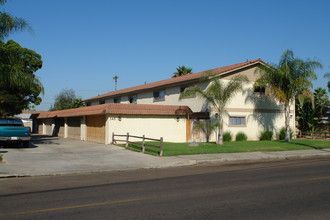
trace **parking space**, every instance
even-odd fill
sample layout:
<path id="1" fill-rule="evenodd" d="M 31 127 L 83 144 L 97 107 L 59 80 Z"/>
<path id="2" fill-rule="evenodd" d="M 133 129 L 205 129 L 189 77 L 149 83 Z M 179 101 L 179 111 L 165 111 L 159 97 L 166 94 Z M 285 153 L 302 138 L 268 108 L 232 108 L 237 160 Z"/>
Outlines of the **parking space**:
<path id="1" fill-rule="evenodd" d="M 17 147 L 14 146 L 0 147 L 0 152 L 3 156 L 4 160 L 0 165 L 0 177 L 13 176 L 17 176 L 59 174 L 108 171 L 147 168 L 165 167 L 180 164 L 183 159 L 175 158 L 161 158 L 130 151 L 123 148 L 111 145 L 100 144 L 56 137 L 38 135 L 33 137 L 31 142 L 29 148 Z"/>

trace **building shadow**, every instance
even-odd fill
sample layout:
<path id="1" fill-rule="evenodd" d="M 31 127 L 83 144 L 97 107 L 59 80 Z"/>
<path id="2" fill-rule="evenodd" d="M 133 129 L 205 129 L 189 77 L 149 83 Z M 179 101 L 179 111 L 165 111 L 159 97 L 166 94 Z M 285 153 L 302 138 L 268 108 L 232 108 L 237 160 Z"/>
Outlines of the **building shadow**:
<path id="1" fill-rule="evenodd" d="M 276 130 L 275 123 L 279 116 L 283 115 L 285 114 L 281 111 L 281 107 L 282 106 L 277 103 L 270 97 L 266 95 L 258 93 L 256 93 L 251 90 L 247 90 L 243 92 L 248 95 L 247 96 L 245 100 L 245 104 L 253 104 L 254 106 L 254 110 L 252 114 L 248 116 L 257 121 L 263 130 L 270 130 L 274 132 L 276 132 Z"/>
<path id="2" fill-rule="evenodd" d="M 30 142 L 28 147 L 26 147 L 22 144 L 24 143 L 18 142 L 16 143 L 4 143 L 0 144 L 0 148 L 7 149 L 5 148 L 9 149 L 13 148 L 11 149 L 17 148 L 15 149 L 22 148 L 26 149 L 33 148 L 37 148 L 38 146 L 34 144 L 31 142 Z M 0 151 L 0 153 L 6 153 L 9 151 Z"/>
<path id="3" fill-rule="evenodd" d="M 64 118 L 55 118 L 55 123 L 53 124 L 55 124 L 52 134 L 52 136 L 57 137 L 59 136 L 60 129 L 64 127 Z"/>
<path id="4" fill-rule="evenodd" d="M 31 145 L 46 144 L 51 144 L 58 145 L 60 144 L 55 141 L 59 139 L 58 138 L 53 136 L 47 135 L 33 135 L 31 140 L 30 145 L 33 144 Z"/>

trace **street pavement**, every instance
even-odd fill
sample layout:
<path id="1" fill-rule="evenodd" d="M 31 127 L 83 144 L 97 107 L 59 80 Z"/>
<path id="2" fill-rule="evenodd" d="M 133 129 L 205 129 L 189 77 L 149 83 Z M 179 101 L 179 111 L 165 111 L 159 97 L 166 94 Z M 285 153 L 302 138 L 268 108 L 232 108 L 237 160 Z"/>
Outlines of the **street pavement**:
<path id="1" fill-rule="evenodd" d="M 49 175 L 55 175 L 81 173 L 89 173 L 107 171 L 117 171 L 154 168 L 160 168 L 193 165 L 207 163 L 243 163 L 274 160 L 283 160 L 303 158 L 314 157 L 330 156 L 330 149 L 320 150 L 283 151 L 277 152 L 259 152 L 237 153 L 215 154 L 188 155 L 165 157 L 158 157 L 128 150 L 124 148 L 112 145 L 107 145 L 68 139 L 54 137 L 40 136 L 35 136 L 29 148 L 6 147 L 0 147 L 0 154 L 2 154 L 4 159 L 0 164 L 0 178 L 11 177 Z"/>

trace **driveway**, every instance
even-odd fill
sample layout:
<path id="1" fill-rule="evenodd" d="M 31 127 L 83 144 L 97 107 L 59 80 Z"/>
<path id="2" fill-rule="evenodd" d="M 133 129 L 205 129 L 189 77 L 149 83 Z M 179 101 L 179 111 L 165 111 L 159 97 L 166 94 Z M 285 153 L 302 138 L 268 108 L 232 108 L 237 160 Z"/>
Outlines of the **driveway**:
<path id="1" fill-rule="evenodd" d="M 270 160 L 283 160 L 310 157 L 330 156 L 330 150 L 309 150 L 291 151 L 269 152 L 255 152 L 222 154 L 213 154 L 187 155 L 167 157 L 158 157 L 131 151 L 121 147 L 114 146 L 61 138 L 55 137 L 37 135 L 33 137 L 32 141 L 29 148 L 15 147 L 4 147 L 0 146 L 0 154 L 4 156 L 4 161 L 0 165 L 0 177 L 45 175 L 50 175 L 76 173 L 110 171 L 117 171 L 148 168 L 156 168 L 198 164 L 203 163 L 234 163 Z"/>
<path id="2" fill-rule="evenodd" d="M 3 156 L 4 160 L 0 165 L 0 177 L 17 176 L 66 174 L 70 173 L 93 172 L 108 171 L 123 170 L 145 168 L 154 168 L 184 165 L 191 163 L 189 159 L 179 158 L 174 157 L 170 158 L 152 156 L 141 153 L 135 152 L 119 147 L 112 145 L 107 145 L 55 137 L 37 135 L 33 137 L 29 148 L 9 146 L 5 147 L 0 146 L 0 152 Z"/>

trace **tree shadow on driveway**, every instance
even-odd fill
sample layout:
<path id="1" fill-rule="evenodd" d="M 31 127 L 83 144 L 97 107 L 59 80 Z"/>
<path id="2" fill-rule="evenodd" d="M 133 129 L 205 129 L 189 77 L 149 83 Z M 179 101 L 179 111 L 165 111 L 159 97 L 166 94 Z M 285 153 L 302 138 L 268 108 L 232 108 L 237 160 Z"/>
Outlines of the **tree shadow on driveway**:
<path id="1" fill-rule="evenodd" d="M 31 140 L 30 145 L 47 144 L 51 144 L 58 145 L 60 144 L 56 142 L 58 139 L 58 137 L 56 137 L 45 135 L 33 135 Z"/>
<path id="2" fill-rule="evenodd" d="M 39 147 L 38 145 L 42 144 L 46 144 L 59 145 L 58 141 L 57 143 L 58 138 L 56 137 L 44 135 L 32 135 L 32 137 L 28 147 L 24 147 L 22 143 L 18 142 L 19 143 L 1 143 L 0 146 L 0 150 L 1 148 L 6 149 L 15 149 L 13 148 L 20 149 L 22 148 L 27 149 L 31 149 Z M 2 151 L 4 152 L 0 152 L 1 153 L 6 153 L 9 151 Z"/>
<path id="3" fill-rule="evenodd" d="M 4 143 L 0 145 L 0 148 L 7 149 L 15 149 L 13 148 L 20 149 L 22 148 L 27 149 L 31 148 L 35 148 L 39 147 L 30 142 L 28 147 L 24 147 L 23 143 Z M 6 153 L 9 151 L 0 151 L 0 153 Z"/>

